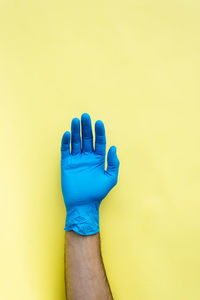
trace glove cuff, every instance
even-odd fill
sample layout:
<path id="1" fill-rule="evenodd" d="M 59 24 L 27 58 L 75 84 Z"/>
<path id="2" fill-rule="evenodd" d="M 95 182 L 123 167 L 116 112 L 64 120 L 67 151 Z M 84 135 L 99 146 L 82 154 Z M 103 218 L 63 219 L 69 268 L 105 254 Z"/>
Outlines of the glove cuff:
<path id="1" fill-rule="evenodd" d="M 65 226 L 64 230 L 66 231 L 70 231 L 72 230 L 81 235 L 90 235 L 98 233 L 100 231 L 99 224 L 99 209 L 100 203 L 98 202 L 93 202 L 93 203 L 81 205 L 81 206 L 72 207 L 69 209 L 67 211 Z"/>

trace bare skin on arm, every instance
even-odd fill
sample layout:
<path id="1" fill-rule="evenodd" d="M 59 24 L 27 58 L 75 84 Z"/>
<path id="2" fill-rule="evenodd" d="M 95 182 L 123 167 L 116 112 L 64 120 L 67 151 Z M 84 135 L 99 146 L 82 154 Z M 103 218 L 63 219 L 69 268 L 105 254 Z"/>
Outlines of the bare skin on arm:
<path id="1" fill-rule="evenodd" d="M 83 236 L 78 234 L 73 231 L 70 231 L 65 234 L 66 243 L 65 258 L 65 263 L 66 273 L 65 277 L 66 297 L 67 300 L 113 300 L 112 294 L 110 288 L 106 275 L 101 255 L 100 242 L 100 233 L 96 234 L 87 236 Z"/>

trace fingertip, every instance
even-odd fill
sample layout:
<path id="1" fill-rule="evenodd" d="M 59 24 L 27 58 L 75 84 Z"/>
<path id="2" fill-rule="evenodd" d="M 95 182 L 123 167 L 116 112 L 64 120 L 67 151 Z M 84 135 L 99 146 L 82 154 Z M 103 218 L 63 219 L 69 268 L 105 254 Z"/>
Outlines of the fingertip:
<path id="1" fill-rule="evenodd" d="M 68 131 L 66 131 L 63 135 L 61 143 L 61 159 L 65 159 L 70 153 L 70 132 Z"/>
<path id="2" fill-rule="evenodd" d="M 107 159 L 108 164 L 107 167 L 107 173 L 109 174 L 113 174 L 115 175 L 115 179 L 117 179 L 118 172 L 119 168 L 119 162 L 116 152 L 117 149 L 116 146 L 111 146 L 108 152 Z"/>
<path id="3" fill-rule="evenodd" d="M 97 120 L 95 124 L 95 131 L 97 135 L 104 135 L 105 133 L 105 129 L 104 124 L 101 120 Z"/>
<path id="4" fill-rule="evenodd" d="M 76 118 L 76 117 L 72 119 L 71 125 L 71 129 L 72 133 L 79 133 L 80 131 L 80 122 L 79 118 Z"/>
<path id="5" fill-rule="evenodd" d="M 108 160 L 110 163 L 119 164 L 119 160 L 117 154 L 117 150 L 116 145 L 115 147 L 114 145 L 110 147 L 108 153 Z"/>
<path id="6" fill-rule="evenodd" d="M 95 123 L 96 126 L 102 126 L 103 125 L 104 127 L 104 124 L 102 120 L 97 120 Z"/>
<path id="7" fill-rule="evenodd" d="M 112 149 L 114 150 L 112 150 L 115 156 L 115 158 L 118 164 L 119 164 L 119 161 L 117 151 L 117 147 L 116 146 L 112 146 Z"/>
<path id="8" fill-rule="evenodd" d="M 116 145 L 115 147 L 114 145 L 110 147 L 109 151 L 113 153 L 116 153 L 117 150 Z"/>
<path id="9" fill-rule="evenodd" d="M 71 132 L 67 131 L 63 134 L 62 139 L 62 143 L 61 141 L 62 145 L 63 145 L 71 143 L 70 142 L 70 133 Z"/>
<path id="10" fill-rule="evenodd" d="M 76 117 L 72 119 L 72 125 L 76 125 L 80 123 L 80 122 L 79 118 Z"/>
<path id="11" fill-rule="evenodd" d="M 87 113 L 83 113 L 81 116 L 81 121 L 83 122 L 89 120 L 91 120 L 90 115 Z"/>

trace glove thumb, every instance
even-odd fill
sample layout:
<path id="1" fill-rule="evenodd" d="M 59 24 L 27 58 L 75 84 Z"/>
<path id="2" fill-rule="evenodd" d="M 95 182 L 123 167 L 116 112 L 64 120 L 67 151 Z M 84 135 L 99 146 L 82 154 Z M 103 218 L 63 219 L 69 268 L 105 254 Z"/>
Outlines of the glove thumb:
<path id="1" fill-rule="evenodd" d="M 106 172 L 110 175 L 115 176 L 117 177 L 119 169 L 119 163 L 120 165 L 119 160 L 117 156 L 116 149 L 116 147 L 115 146 L 111 146 L 108 152 L 107 159 L 107 170 Z"/>

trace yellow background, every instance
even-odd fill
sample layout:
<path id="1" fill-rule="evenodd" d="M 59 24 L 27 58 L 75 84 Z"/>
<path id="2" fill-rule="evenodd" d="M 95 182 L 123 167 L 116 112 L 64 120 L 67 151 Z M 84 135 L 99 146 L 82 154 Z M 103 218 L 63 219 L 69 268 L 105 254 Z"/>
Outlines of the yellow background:
<path id="1" fill-rule="evenodd" d="M 108 146 L 117 145 L 120 164 L 119 183 L 102 203 L 100 214 L 103 259 L 115 300 L 200 300 L 200 104 L 200 5 L 198 0 L 149 1 L 125 0 L 86 1 L 0 0 L 0 57 L 1 145 L 0 251 L 0 300 L 64 300 L 64 233 L 65 209 L 60 188 L 60 142 L 63 132 L 69 128 L 72 117 L 80 117 L 83 112 L 89 112 L 93 123 L 98 119 L 103 119 L 106 129 Z"/>

